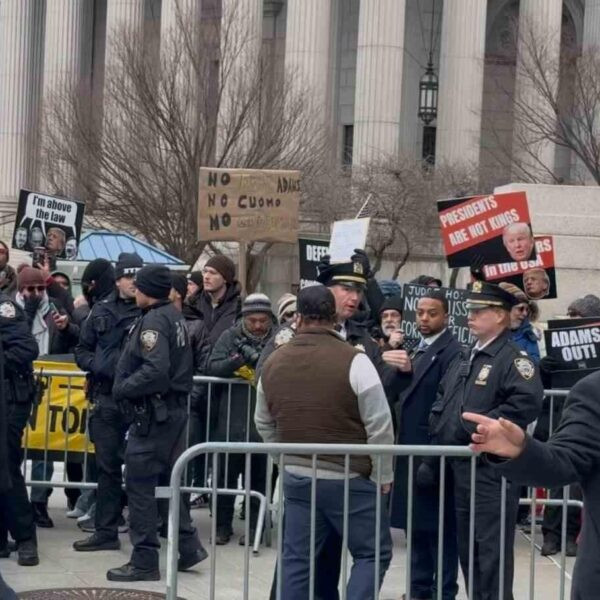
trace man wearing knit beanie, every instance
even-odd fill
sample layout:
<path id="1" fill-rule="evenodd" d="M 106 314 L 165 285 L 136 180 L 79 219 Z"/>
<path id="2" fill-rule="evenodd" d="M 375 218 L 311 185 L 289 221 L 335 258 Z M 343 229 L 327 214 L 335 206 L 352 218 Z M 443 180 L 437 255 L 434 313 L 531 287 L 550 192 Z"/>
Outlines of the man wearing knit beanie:
<path id="1" fill-rule="evenodd" d="M 169 299 L 172 288 L 171 274 L 167 266 L 147 265 L 136 273 L 136 301 L 143 313 L 130 331 L 117 365 L 113 392 L 114 400 L 135 412 L 135 417 L 128 430 L 128 440 L 125 455 L 125 479 L 130 519 L 130 534 L 133 550 L 129 562 L 106 573 L 110 581 L 152 581 L 160 579 L 157 530 L 158 516 L 155 489 L 160 481 L 168 480 L 174 463 L 185 447 L 187 416 L 187 399 L 193 384 L 193 356 L 183 316 Z M 178 571 L 187 570 L 207 557 L 190 519 L 188 498 L 183 494 L 180 502 Z"/>
<path id="2" fill-rule="evenodd" d="M 208 366 L 208 375 L 227 378 L 240 377 L 255 383 L 255 370 L 262 351 L 269 340 L 273 329 L 274 319 L 271 303 L 268 297 L 261 293 L 253 293 L 246 298 L 242 307 L 242 319 L 224 331 L 216 343 L 211 354 Z M 248 414 L 253 415 L 256 396 L 256 388 L 237 385 L 231 387 L 219 386 L 217 404 L 219 408 L 216 435 L 216 439 L 239 442 L 246 441 L 260 441 L 252 419 L 248 419 Z M 233 496 L 225 496 L 219 499 L 216 517 L 216 545 L 223 545 L 229 542 L 233 534 L 233 522 L 234 500 Z M 219 487 L 235 487 L 239 475 L 244 473 L 244 454 L 229 454 L 227 482 L 225 482 L 225 469 L 219 469 Z M 257 491 L 265 490 L 266 468 L 265 456 L 254 455 L 251 459 L 251 475 L 250 488 Z M 243 536 L 239 540 L 240 545 L 252 543 L 257 524 L 258 505 L 253 498 L 250 507 L 250 541 Z M 248 402 L 248 394 L 250 394 L 250 406 Z"/>
<path id="3" fill-rule="evenodd" d="M 286 293 L 277 301 L 277 320 L 280 325 L 287 323 L 293 320 L 297 311 L 297 297 L 290 293 Z"/>
<path id="4" fill-rule="evenodd" d="M 96 301 L 100 300 L 112 292 L 115 286 L 115 272 L 111 263 L 107 259 L 99 258 L 88 263 L 82 275 L 81 282 L 82 292 L 91 308 Z"/>
<path id="5" fill-rule="evenodd" d="M 538 364 L 540 360 L 540 354 L 538 342 L 538 338 L 529 320 L 530 310 L 530 302 L 526 294 L 517 286 L 508 282 L 499 282 L 499 287 L 513 295 L 518 301 L 517 305 L 512 306 L 510 313 L 510 328 L 513 341 L 517 344 Z"/>
<path id="6" fill-rule="evenodd" d="M 95 445 L 98 490 L 96 496 L 95 514 L 81 520 L 77 525 L 85 531 L 92 531 L 93 535 L 73 543 L 75 551 L 86 552 L 119 549 L 118 528 L 122 521 L 122 469 L 127 423 L 112 393 L 115 370 L 122 346 L 130 327 L 141 312 L 135 301 L 134 273 L 141 265 L 141 259 L 135 255 L 121 254 L 117 263 L 118 278 L 115 282 L 115 270 L 109 261 L 100 258 L 90 262 L 86 268 L 82 280 L 82 287 L 91 303 L 91 311 L 88 318 L 82 323 L 79 343 L 75 349 L 75 359 L 81 369 L 88 372 L 87 396 L 94 409 L 90 418 L 90 433 Z M 78 517 L 82 511 L 74 510 L 67 516 Z"/>
<path id="7" fill-rule="evenodd" d="M 211 257 L 205 264 L 202 271 L 203 278 L 202 283 L 203 289 L 187 299 L 186 314 L 194 314 L 203 320 L 209 336 L 210 343 L 214 345 L 222 333 L 236 322 L 240 315 L 241 299 L 241 289 L 239 284 L 235 279 L 235 266 L 231 259 L 221 254 Z"/>

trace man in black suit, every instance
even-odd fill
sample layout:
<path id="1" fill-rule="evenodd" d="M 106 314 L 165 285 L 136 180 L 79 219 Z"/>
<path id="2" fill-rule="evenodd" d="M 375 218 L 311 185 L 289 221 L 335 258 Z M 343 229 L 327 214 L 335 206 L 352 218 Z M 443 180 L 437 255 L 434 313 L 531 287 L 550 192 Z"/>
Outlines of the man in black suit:
<path id="1" fill-rule="evenodd" d="M 511 480 L 525 485 L 555 488 L 579 482 L 583 490 L 584 503 L 580 546 L 573 574 L 571 600 L 593 600 L 597 598 L 600 587 L 600 495 L 600 405 L 598 390 L 600 386 L 600 372 L 595 372 L 581 380 L 572 388 L 566 400 L 562 418 L 558 427 L 546 443 L 532 438 L 518 425 L 505 418 L 496 419 L 470 412 L 464 413 L 463 418 L 478 425 L 473 434 L 471 448 L 476 451 L 488 453 L 486 460 L 497 467 L 498 472 Z M 497 462 L 491 454 L 510 460 Z"/>
<path id="2" fill-rule="evenodd" d="M 398 375 L 398 384 L 402 390 L 395 405 L 397 428 L 396 443 L 408 445 L 429 444 L 428 422 L 431 406 L 436 397 L 439 384 L 452 360 L 460 353 L 461 345 L 448 329 L 448 303 L 443 292 L 432 288 L 417 304 L 417 324 L 421 337 L 420 343 L 411 355 L 407 355 L 402 366 L 406 372 Z M 413 494 L 411 576 L 411 598 L 420 599 L 436 597 L 439 491 L 437 487 L 419 487 L 414 477 L 412 490 Z M 442 600 L 454 600 L 457 592 L 458 558 L 455 517 L 451 483 L 448 476 L 445 484 L 444 553 L 442 585 Z M 395 470 L 395 481 L 393 489 L 391 525 L 407 530 L 408 470 L 408 458 L 398 457 Z M 414 470 L 415 475 L 421 459 L 415 457 Z"/>

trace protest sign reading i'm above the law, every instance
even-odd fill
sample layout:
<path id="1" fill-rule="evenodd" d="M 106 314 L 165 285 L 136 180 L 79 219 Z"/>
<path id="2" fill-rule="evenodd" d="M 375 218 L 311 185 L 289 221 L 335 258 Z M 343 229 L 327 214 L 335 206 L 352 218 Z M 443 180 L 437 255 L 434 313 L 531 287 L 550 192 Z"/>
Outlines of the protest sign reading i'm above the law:
<path id="1" fill-rule="evenodd" d="M 38 248 L 43 247 L 54 257 L 70 260 L 75 260 L 77 255 L 85 207 L 84 203 L 60 197 L 43 194 L 26 190 L 20 190 L 18 205 L 12 242 L 13 248 L 32 252 Z"/>
<path id="2" fill-rule="evenodd" d="M 525 192 L 513 192 L 511 193 L 442 200 L 438 201 L 438 213 L 445 252 L 450 268 L 470 266 L 474 262 L 482 260 L 484 265 L 520 261 L 534 260 L 536 255 L 527 200 Z"/>

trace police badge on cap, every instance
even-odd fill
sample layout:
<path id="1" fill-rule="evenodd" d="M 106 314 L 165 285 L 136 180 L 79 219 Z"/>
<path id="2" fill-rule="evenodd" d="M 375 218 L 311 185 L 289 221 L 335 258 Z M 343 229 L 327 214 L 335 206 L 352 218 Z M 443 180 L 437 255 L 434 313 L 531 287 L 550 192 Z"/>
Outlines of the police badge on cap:
<path id="1" fill-rule="evenodd" d="M 512 294 L 501 288 L 500 286 L 486 282 L 479 281 L 475 281 L 468 287 L 467 306 L 467 310 L 477 310 L 495 307 L 510 311 L 512 307 L 519 303 L 519 300 Z"/>
<path id="2" fill-rule="evenodd" d="M 364 266 L 359 260 L 348 261 L 348 262 L 332 264 L 320 271 L 317 277 L 317 281 L 329 287 L 335 285 L 342 285 L 348 287 L 354 287 L 361 290 L 365 288 L 367 284 L 367 279 L 364 272 Z"/>

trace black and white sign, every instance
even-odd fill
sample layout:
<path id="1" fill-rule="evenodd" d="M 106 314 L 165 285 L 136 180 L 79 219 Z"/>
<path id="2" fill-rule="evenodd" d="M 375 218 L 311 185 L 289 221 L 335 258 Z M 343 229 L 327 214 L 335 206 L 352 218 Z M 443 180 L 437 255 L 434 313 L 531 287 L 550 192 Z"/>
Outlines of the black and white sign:
<path id="1" fill-rule="evenodd" d="M 594 317 L 584 318 L 552 320 L 548 321 L 548 329 L 544 332 L 547 354 L 557 360 L 559 364 L 558 369 L 552 372 L 552 388 L 569 388 L 582 378 L 594 371 L 600 369 L 600 318 Z"/>
<path id="2" fill-rule="evenodd" d="M 59 197 L 55 197 L 22 189 L 19 195 L 18 206 L 12 242 L 12 248 L 33 252 L 37 249 L 45 248 L 46 252 L 54 257 L 69 260 L 75 260 L 77 255 L 85 207 L 84 203 Z"/>
<path id="3" fill-rule="evenodd" d="M 299 238 L 299 277 L 300 275 L 299 285 L 300 289 L 316 284 L 317 272 L 317 266 L 324 255 L 328 254 L 329 246 L 329 241 L 311 239 Z"/>
<path id="4" fill-rule="evenodd" d="M 449 304 L 449 315 L 448 328 L 456 337 L 461 344 L 467 344 L 471 343 L 475 340 L 471 335 L 468 326 L 466 302 L 467 292 L 466 290 L 448 288 L 439 288 L 445 295 Z M 423 297 L 431 288 L 426 286 L 411 284 L 403 285 L 404 307 L 403 320 L 401 328 L 403 332 L 407 337 L 418 338 L 419 334 L 417 327 L 417 306 L 419 299 Z"/>

